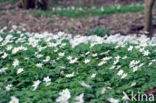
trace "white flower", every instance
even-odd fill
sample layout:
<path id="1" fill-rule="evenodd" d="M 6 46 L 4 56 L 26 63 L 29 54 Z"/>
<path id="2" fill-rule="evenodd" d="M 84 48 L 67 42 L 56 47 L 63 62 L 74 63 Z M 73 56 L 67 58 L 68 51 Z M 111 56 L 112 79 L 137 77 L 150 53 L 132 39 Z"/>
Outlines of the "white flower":
<path id="1" fill-rule="evenodd" d="M 73 64 L 77 62 L 78 58 L 74 58 L 76 59 L 72 59 L 68 62 L 71 64 Z"/>
<path id="2" fill-rule="evenodd" d="M 121 70 L 116 74 L 122 77 L 120 78 L 122 79 L 124 78 L 127 77 L 127 73 L 123 73 L 125 72 L 122 70 Z"/>
<path id="3" fill-rule="evenodd" d="M 131 85 L 131 87 L 135 86 L 136 84 L 136 82 L 133 82 Z"/>
<path id="4" fill-rule="evenodd" d="M 0 73 L 4 72 L 9 68 L 0 68 Z"/>
<path id="5" fill-rule="evenodd" d="M 79 83 L 81 84 L 81 85 L 86 88 L 91 88 L 91 86 L 87 84 L 83 81 Z"/>
<path id="6" fill-rule="evenodd" d="M 4 27 L 0 30 L 0 33 L 3 33 L 6 29 L 7 31 L 7 27 L 6 26 Z"/>
<path id="7" fill-rule="evenodd" d="M 130 46 L 128 49 L 128 51 L 131 51 L 133 48 L 133 46 Z"/>
<path id="8" fill-rule="evenodd" d="M 68 56 L 67 59 L 70 60 L 73 58 L 70 56 Z"/>
<path id="9" fill-rule="evenodd" d="M 97 65 L 100 66 L 101 66 L 106 63 L 106 61 L 102 61 Z"/>
<path id="10" fill-rule="evenodd" d="M 4 53 L 2 56 L 3 60 L 4 59 L 9 55 L 6 53 Z"/>
<path id="11" fill-rule="evenodd" d="M 102 6 L 100 9 L 102 12 L 105 11 L 105 10 Z"/>
<path id="12" fill-rule="evenodd" d="M 42 68 L 43 64 L 41 63 L 36 64 L 37 67 Z"/>
<path id="13" fill-rule="evenodd" d="M 144 64 L 145 63 L 141 63 L 138 67 L 142 67 Z"/>
<path id="14" fill-rule="evenodd" d="M 109 69 L 113 69 L 117 66 L 115 66 L 114 65 L 109 68 Z"/>
<path id="15" fill-rule="evenodd" d="M 65 53 L 59 53 L 58 55 L 62 57 L 63 55 L 64 57 Z"/>
<path id="16" fill-rule="evenodd" d="M 132 60 L 129 65 L 130 67 L 131 68 L 135 66 L 140 63 L 140 61 Z"/>
<path id="17" fill-rule="evenodd" d="M 107 89 L 112 89 L 112 87 L 107 87 Z"/>
<path id="18" fill-rule="evenodd" d="M 106 93 L 106 91 L 112 89 L 111 87 L 103 87 L 101 91 L 101 95 L 102 94 Z"/>
<path id="19" fill-rule="evenodd" d="M 8 45 L 6 49 L 8 51 L 12 49 L 13 48 L 12 45 Z"/>
<path id="20" fill-rule="evenodd" d="M 15 59 L 12 65 L 15 67 L 19 65 L 19 60 L 17 59 Z"/>
<path id="21" fill-rule="evenodd" d="M 75 97 L 76 102 L 74 103 L 84 103 L 84 98 L 83 100 L 84 94 L 83 93 L 81 94 L 80 95 Z"/>
<path id="22" fill-rule="evenodd" d="M 121 57 L 120 56 L 116 56 L 115 59 L 119 60 Z"/>
<path id="23" fill-rule="evenodd" d="M 75 73 L 74 72 L 70 74 L 66 74 L 65 77 L 69 78 L 73 77 Z"/>
<path id="24" fill-rule="evenodd" d="M 140 48 L 139 51 L 141 52 L 145 51 L 144 48 Z"/>
<path id="25" fill-rule="evenodd" d="M 36 58 L 40 58 L 44 56 L 42 54 L 38 54 L 37 56 L 36 54 Z"/>
<path id="26" fill-rule="evenodd" d="M 88 59 L 85 59 L 84 62 L 86 64 L 90 62 L 92 60 Z"/>
<path id="27" fill-rule="evenodd" d="M 59 46 L 62 48 L 68 44 L 65 43 L 63 43 Z"/>
<path id="28" fill-rule="evenodd" d="M 12 96 L 10 101 L 8 102 L 11 103 L 19 103 L 19 99 L 17 97 L 13 96 Z"/>
<path id="29" fill-rule="evenodd" d="M 0 42 L 4 40 L 2 39 L 4 38 L 0 37 Z"/>
<path id="30" fill-rule="evenodd" d="M 113 57 L 106 57 L 102 58 L 103 61 L 107 61 L 111 59 Z"/>
<path id="31" fill-rule="evenodd" d="M 54 52 L 57 52 L 58 50 L 59 49 L 55 49 Z"/>
<path id="32" fill-rule="evenodd" d="M 117 5 L 116 7 L 117 9 L 121 9 L 121 5 Z"/>
<path id="33" fill-rule="evenodd" d="M 50 76 L 46 77 L 42 80 L 46 82 L 51 82 L 51 79 L 48 77 Z"/>
<path id="34" fill-rule="evenodd" d="M 94 57 L 98 56 L 97 55 L 97 53 L 91 55 Z"/>
<path id="35" fill-rule="evenodd" d="M 151 62 L 147 65 L 151 66 L 153 63 L 154 62 Z"/>
<path id="36" fill-rule="evenodd" d="M 136 66 L 132 68 L 134 73 L 135 72 L 138 70 L 138 67 Z"/>
<path id="37" fill-rule="evenodd" d="M 116 65 L 119 61 L 120 60 L 115 60 L 113 64 Z"/>
<path id="38" fill-rule="evenodd" d="M 48 55 L 44 61 L 43 59 L 43 62 L 47 62 L 51 59 L 50 58 Z"/>
<path id="39" fill-rule="evenodd" d="M 147 56 L 151 53 L 147 50 L 145 50 L 143 53 L 144 56 Z"/>
<path id="40" fill-rule="evenodd" d="M 36 90 L 41 82 L 42 81 L 38 80 L 33 82 L 33 88 L 34 86 L 33 90 Z"/>
<path id="41" fill-rule="evenodd" d="M 113 64 L 115 65 L 119 62 L 120 56 L 116 56 L 115 59 L 114 63 Z"/>
<path id="42" fill-rule="evenodd" d="M 17 75 L 18 74 L 24 71 L 24 69 L 23 68 L 19 68 L 17 71 Z"/>
<path id="43" fill-rule="evenodd" d="M 119 100 L 118 99 L 110 98 L 108 99 L 107 100 L 111 103 L 119 103 Z"/>
<path id="44" fill-rule="evenodd" d="M 91 78 L 95 78 L 96 77 L 96 73 L 95 73 L 91 75 Z"/>
<path id="45" fill-rule="evenodd" d="M 49 86 L 51 83 L 51 79 L 48 77 L 50 76 L 46 77 L 42 80 L 46 82 L 46 86 Z"/>
<path id="46" fill-rule="evenodd" d="M 23 51 L 27 50 L 28 49 L 22 46 L 18 47 L 17 47 L 12 50 L 12 54 L 16 54 L 17 52 L 22 50 Z"/>
<path id="47" fill-rule="evenodd" d="M 56 99 L 56 101 L 58 103 L 68 103 L 68 101 L 71 97 L 71 93 L 70 93 L 69 89 L 66 89 L 59 93 L 60 96 Z"/>
<path id="48" fill-rule="evenodd" d="M 91 52 L 86 52 L 85 55 L 87 55 Z"/>
<path id="49" fill-rule="evenodd" d="M 117 69 L 121 68 L 121 65 L 119 65 L 115 68 Z"/>
<path id="50" fill-rule="evenodd" d="M 106 93 L 107 90 L 104 86 L 101 91 L 101 95 L 102 94 Z"/>
<path id="51" fill-rule="evenodd" d="M 13 35 L 7 35 L 5 39 L 5 41 L 9 42 L 13 37 Z"/>
<path id="52" fill-rule="evenodd" d="M 124 73 L 121 77 L 121 79 L 125 79 L 123 78 L 127 77 L 127 73 Z"/>
<path id="53" fill-rule="evenodd" d="M 129 57 L 125 56 L 121 59 L 127 59 Z"/>
<path id="54" fill-rule="evenodd" d="M 13 25 L 12 24 L 12 29 L 16 30 L 18 27 L 19 26 Z"/>
<path id="55" fill-rule="evenodd" d="M 149 34 L 149 32 L 148 31 L 144 31 L 145 34 Z"/>
<path id="56" fill-rule="evenodd" d="M 125 71 L 121 70 L 116 74 L 120 76 L 123 75 L 124 72 Z"/>
<path id="57" fill-rule="evenodd" d="M 12 84 L 10 84 L 5 87 L 6 91 L 10 91 L 12 88 Z"/>

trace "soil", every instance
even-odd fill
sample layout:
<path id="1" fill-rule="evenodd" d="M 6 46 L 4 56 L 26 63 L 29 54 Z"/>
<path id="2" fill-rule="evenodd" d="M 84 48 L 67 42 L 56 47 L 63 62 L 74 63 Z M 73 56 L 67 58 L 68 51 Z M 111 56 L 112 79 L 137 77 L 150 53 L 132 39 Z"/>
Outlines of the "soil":
<path id="1" fill-rule="evenodd" d="M 11 28 L 12 25 L 15 25 L 24 27 L 27 31 L 32 32 L 42 32 L 46 31 L 55 33 L 61 31 L 68 33 L 86 35 L 87 31 L 94 28 L 99 27 L 106 28 L 112 31 L 112 33 L 119 32 L 123 34 L 134 33 L 138 33 L 142 32 L 143 26 L 143 12 L 144 11 L 135 13 L 115 14 L 107 16 L 87 16 L 83 18 L 74 18 L 60 17 L 53 15 L 52 15 L 48 17 L 42 16 L 44 17 L 36 17 L 32 15 L 34 14 L 29 12 L 34 12 L 34 10 L 25 10 L 13 8 L 11 5 L 4 4 L 0 6 L 4 8 L 4 10 L 0 10 L 0 29 L 6 26 Z M 108 4 L 111 4 L 111 1 L 114 1 L 112 0 L 110 0 Z M 109 1 L 107 0 L 102 0 L 105 1 Z"/>
<path id="2" fill-rule="evenodd" d="M 113 32 L 121 32 L 125 33 L 130 32 L 129 28 L 130 29 L 132 25 L 142 25 L 143 16 L 143 12 L 133 13 L 119 14 L 115 14 L 107 16 L 99 16 L 101 17 L 95 16 L 87 16 L 84 18 L 74 18 L 60 17 L 53 15 L 49 17 L 44 17 L 46 16 L 40 17 L 36 17 L 29 13 L 30 11 L 20 10 L 18 10 L 18 12 L 15 10 L 10 10 L 6 11 L 1 11 L 0 14 L 1 15 L 0 20 L 0 28 L 2 28 L 5 26 L 11 27 L 12 25 L 23 26 L 27 31 L 34 32 L 40 32 L 47 31 L 55 33 L 59 31 L 62 31 L 73 34 L 78 34 L 85 35 L 88 30 L 93 29 L 97 27 L 107 28 Z M 31 11 L 32 13 L 33 11 L 33 10 Z"/>

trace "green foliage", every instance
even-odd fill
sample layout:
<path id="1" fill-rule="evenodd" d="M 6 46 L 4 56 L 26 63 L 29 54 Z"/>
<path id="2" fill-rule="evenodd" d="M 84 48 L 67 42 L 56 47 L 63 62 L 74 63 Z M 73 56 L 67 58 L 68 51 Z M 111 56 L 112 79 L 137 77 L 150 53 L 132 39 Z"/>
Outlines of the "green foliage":
<path id="1" fill-rule="evenodd" d="M 7 1 L 5 0 L 0 0 L 0 3 L 5 3 Z"/>
<path id="2" fill-rule="evenodd" d="M 2 3 L 15 4 L 20 0 L 0 0 L 0 5 Z"/>
<path id="3" fill-rule="evenodd" d="M 60 16 L 64 16 L 72 18 L 81 17 L 83 17 L 87 15 L 99 16 L 103 15 L 107 15 L 119 13 L 135 12 L 141 11 L 145 8 L 141 5 L 134 5 L 132 6 L 109 6 L 98 8 L 93 8 L 91 9 L 82 7 L 78 8 L 73 7 L 69 8 L 66 8 L 58 7 L 54 10 L 43 11 L 39 10 L 34 11 L 33 14 L 35 16 L 49 16 L 54 14 Z"/>
<path id="4" fill-rule="evenodd" d="M 132 44 L 128 44 L 123 46 L 117 46 L 117 44 L 97 44 L 93 46 L 89 43 L 84 44 L 80 44 L 73 48 L 68 40 L 62 40 L 61 42 L 57 39 L 47 40 L 50 38 L 42 39 L 33 39 L 33 37 L 29 37 L 21 33 L 4 33 L 0 35 L 1 39 L 0 44 L 0 82 L 0 103 L 8 103 L 11 96 L 15 96 L 19 99 L 21 103 L 55 103 L 56 99 L 59 95 L 59 92 L 67 88 L 70 90 L 71 94 L 70 103 L 73 103 L 75 97 L 84 92 L 84 100 L 88 103 L 106 103 L 108 98 L 114 97 L 124 102 L 122 99 L 123 95 L 123 91 L 130 95 L 131 92 L 138 93 L 144 93 L 144 91 L 155 87 L 156 79 L 156 65 L 153 61 L 156 57 L 156 46 L 148 46 L 143 49 L 147 50 L 151 53 L 148 55 L 143 55 L 137 47 L 144 48 L 141 46 Z M 140 62 L 134 65 L 139 69 L 135 72 L 133 72 L 133 68 L 128 65 L 134 60 Z M 37 89 L 33 91 L 33 81 L 40 80 L 41 82 Z M 51 78 L 51 84 L 48 86 L 46 86 L 46 82 L 42 80 L 47 76 Z M 121 70 L 128 74 L 126 77 L 121 79 L 121 77 L 117 73 Z M 83 81 L 92 87 L 90 88 L 86 88 L 79 83 Z M 77 58 L 77 62 L 73 63 L 70 63 L 70 59 L 67 58 L 71 55 L 72 59 Z M 14 67 L 13 63 L 15 59 L 19 59 L 19 65 Z M 13 84 L 10 91 L 5 91 L 8 84 Z M 23 68 L 25 70 L 17 75 L 17 72 L 19 68 Z M 24 50 L 19 50 L 16 48 L 21 46 L 28 49 Z M 43 66 L 41 68 L 35 65 L 42 62 Z M 67 73 L 68 74 L 74 73 L 73 77 L 66 77 Z M 103 88 L 110 88 L 104 93 L 102 93 Z M 47 62 L 44 61 L 47 56 L 51 58 Z M 106 61 L 103 65 L 99 66 L 99 62 Z M 131 46 L 135 47 L 131 50 L 126 50 Z M 90 60 L 88 63 L 83 62 L 87 59 Z M 8 46 L 14 47 L 8 50 Z M 4 53 L 7 53 L 7 55 L 4 59 Z M 4 71 L 2 71 L 2 68 L 8 68 Z M 136 82 L 136 85 L 132 86 L 130 85 Z M 15 53 L 11 53 L 15 50 L 18 51 Z M 38 58 L 37 55 L 44 55 Z M 97 75 L 94 77 L 90 77 L 94 74 Z M 56 46 L 52 46 L 51 44 L 57 44 Z M 65 53 L 61 57 L 60 53 Z"/>
<path id="5" fill-rule="evenodd" d="M 89 30 L 87 33 L 89 35 L 96 35 L 101 37 L 105 36 L 109 36 L 111 34 L 109 30 L 104 28 L 98 27 L 97 28 Z"/>

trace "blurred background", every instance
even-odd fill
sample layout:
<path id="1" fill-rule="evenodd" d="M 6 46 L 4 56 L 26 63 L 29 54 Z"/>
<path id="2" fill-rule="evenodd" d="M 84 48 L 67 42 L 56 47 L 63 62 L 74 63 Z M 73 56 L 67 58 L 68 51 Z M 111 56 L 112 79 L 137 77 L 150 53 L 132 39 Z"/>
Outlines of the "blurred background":
<path id="1" fill-rule="evenodd" d="M 144 18 L 144 0 L 49 0 L 48 4 L 48 8 L 47 10 L 37 9 L 26 9 L 28 10 L 18 7 L 20 1 L 23 1 L 21 0 L 0 0 L 0 28 L 3 28 L 5 26 L 10 27 L 13 25 L 21 26 L 25 28 L 27 31 L 34 32 L 41 32 L 46 31 L 55 33 L 61 31 L 72 34 L 89 35 L 99 35 L 99 36 L 107 34 L 122 33 L 120 34 L 126 35 L 130 33 L 138 33 L 142 32 L 143 28 Z M 155 19 L 153 19 L 153 24 L 155 27 Z"/>
<path id="2" fill-rule="evenodd" d="M 56 6 L 60 5 L 65 6 L 90 6 L 88 5 L 92 6 L 96 6 L 99 7 L 97 6 L 112 5 L 117 5 L 115 4 L 126 5 L 140 3 L 144 3 L 144 1 L 142 0 L 49 0 L 49 5 L 52 6 Z M 0 0 L 0 2 L 5 4 L 7 3 L 11 3 L 13 4 L 18 2 L 20 0 Z"/>

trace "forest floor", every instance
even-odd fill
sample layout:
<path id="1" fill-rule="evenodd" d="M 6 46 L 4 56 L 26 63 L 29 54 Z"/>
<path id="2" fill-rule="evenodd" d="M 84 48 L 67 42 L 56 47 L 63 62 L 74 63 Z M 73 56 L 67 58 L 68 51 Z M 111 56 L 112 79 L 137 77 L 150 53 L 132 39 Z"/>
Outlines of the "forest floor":
<path id="1" fill-rule="evenodd" d="M 136 33 L 141 33 L 143 28 L 143 18 L 144 14 L 143 11 L 135 12 L 129 12 L 120 14 L 120 13 L 108 15 L 95 16 L 89 15 L 83 17 L 77 18 L 62 17 L 54 15 L 46 16 L 35 16 L 34 14 L 35 10 L 27 10 L 17 9 L 13 8 L 15 9 L 1 10 L 0 11 L 0 16 L 1 14 L 0 21 L 0 29 L 6 26 L 11 28 L 12 25 L 15 25 L 24 27 L 27 31 L 34 32 L 42 32 L 46 31 L 55 33 L 61 31 L 72 34 L 77 34 L 86 35 L 89 30 L 96 28 L 105 28 L 109 30 L 113 33 L 119 32 L 123 34 Z M 12 8 L 8 5 L 2 4 L 1 8 Z"/>
<path id="2" fill-rule="evenodd" d="M 36 10 L 27 10 L 19 9 L 10 4 L 1 4 L 1 1 L 7 1 L 5 0 L 0 0 L 0 57 L 0 89 L 0 103 L 8 103 L 17 102 L 32 103 L 36 102 L 41 103 L 50 103 L 57 102 L 59 103 L 63 101 L 72 103 L 77 102 L 103 103 L 112 102 L 134 102 L 131 93 L 135 95 L 144 95 L 148 98 L 141 100 L 145 103 L 149 100 L 154 102 L 153 97 L 155 97 L 156 91 L 156 68 L 156 35 L 152 38 L 148 38 L 144 35 L 132 35 L 136 33 L 143 33 L 144 13 L 144 9 L 143 5 L 133 6 L 135 5 L 121 6 L 122 5 L 112 6 L 110 1 L 116 1 L 114 0 L 100 0 L 103 1 L 108 1 L 109 7 L 92 9 L 76 8 L 72 7 L 68 8 L 64 8 L 56 7 L 46 11 Z M 19 26 L 26 28 L 26 32 L 18 31 L 20 28 L 16 27 Z M 155 18 L 156 18 L 156 7 L 153 12 Z M 156 19 L 153 20 L 155 29 L 156 29 Z M 138 1 L 136 0 L 120 0 L 123 1 Z M 11 32 L 7 32 L 7 28 L 12 30 Z M 93 35 L 91 36 L 83 36 L 85 35 Z M 118 33 L 124 34 L 122 36 Z M 51 33 L 44 32 L 46 31 Z M 71 0 L 76 1 L 78 0 Z"/>
<path id="3" fill-rule="evenodd" d="M 19 9 L 17 13 L 16 10 L 12 10 L 10 11 L 4 11 L 0 12 L 1 17 L 0 20 L 0 24 L 1 22 L 0 28 L 2 28 L 5 26 L 11 27 L 13 25 L 22 26 L 28 31 L 34 32 L 38 32 L 47 31 L 55 33 L 55 32 L 62 31 L 73 34 L 76 33 L 84 35 L 88 30 L 93 29 L 97 27 L 101 27 L 106 28 L 113 31 L 117 32 L 121 32 L 125 33 L 129 32 L 132 25 L 142 25 L 143 21 L 143 12 L 131 13 L 119 14 L 115 14 L 107 16 L 87 16 L 84 18 L 76 18 L 60 17 L 53 15 L 49 17 L 41 16 L 42 17 L 37 17 L 31 14 L 32 13 L 27 13 L 30 11 L 20 10 Z"/>

